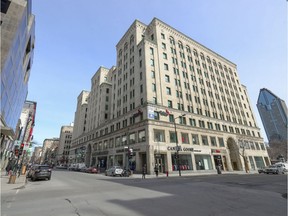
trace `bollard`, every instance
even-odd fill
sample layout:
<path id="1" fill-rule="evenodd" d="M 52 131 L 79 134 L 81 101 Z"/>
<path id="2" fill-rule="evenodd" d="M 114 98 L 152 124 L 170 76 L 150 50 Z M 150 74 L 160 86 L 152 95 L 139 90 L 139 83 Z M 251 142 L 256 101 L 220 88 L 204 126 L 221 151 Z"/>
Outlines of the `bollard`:
<path id="1" fill-rule="evenodd" d="M 8 182 L 8 184 L 15 184 L 16 179 L 16 175 L 12 174 L 12 176 L 11 174 Z"/>
<path id="2" fill-rule="evenodd" d="M 169 175 L 169 172 L 167 170 L 166 172 L 166 177 L 170 176 Z"/>

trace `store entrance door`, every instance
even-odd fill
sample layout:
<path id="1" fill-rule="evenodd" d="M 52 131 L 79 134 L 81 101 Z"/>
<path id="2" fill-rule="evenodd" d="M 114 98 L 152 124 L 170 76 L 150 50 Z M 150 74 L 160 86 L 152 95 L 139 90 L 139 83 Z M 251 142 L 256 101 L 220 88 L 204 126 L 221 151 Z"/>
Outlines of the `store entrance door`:
<path id="1" fill-rule="evenodd" d="M 215 169 L 217 169 L 217 168 L 220 164 L 221 169 L 224 170 L 222 159 L 221 155 L 215 155 L 213 156 L 214 158 Z"/>

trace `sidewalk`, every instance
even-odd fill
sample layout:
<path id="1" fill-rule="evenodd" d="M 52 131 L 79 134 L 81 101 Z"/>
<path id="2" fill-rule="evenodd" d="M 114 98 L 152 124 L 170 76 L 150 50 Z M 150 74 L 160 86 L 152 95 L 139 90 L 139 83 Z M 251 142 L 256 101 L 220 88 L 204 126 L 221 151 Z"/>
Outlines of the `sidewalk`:
<path id="1" fill-rule="evenodd" d="M 26 183 L 26 175 L 20 175 L 18 178 L 16 175 L 16 179 L 14 184 L 10 183 L 10 184 L 8 183 L 9 181 L 10 176 L 6 176 L 6 172 L 5 171 L 3 172 L 2 170 L 1 175 L 1 193 L 7 192 L 13 190 L 20 189 L 24 187 Z"/>
<path id="2" fill-rule="evenodd" d="M 208 170 L 210 171 L 197 172 L 193 172 L 181 171 L 181 176 L 195 176 L 212 175 L 218 175 L 216 170 Z M 222 173 L 221 175 L 233 174 L 244 175 L 258 174 L 258 171 L 251 171 L 248 173 L 247 173 L 244 171 L 222 171 Z M 168 177 L 166 173 L 159 173 L 158 178 L 180 177 L 179 176 L 179 172 L 175 172 L 171 173 L 168 173 Z M 142 174 L 134 174 L 129 178 L 142 178 Z M 146 173 L 145 178 L 157 178 L 155 174 L 151 175 L 147 174 Z"/>

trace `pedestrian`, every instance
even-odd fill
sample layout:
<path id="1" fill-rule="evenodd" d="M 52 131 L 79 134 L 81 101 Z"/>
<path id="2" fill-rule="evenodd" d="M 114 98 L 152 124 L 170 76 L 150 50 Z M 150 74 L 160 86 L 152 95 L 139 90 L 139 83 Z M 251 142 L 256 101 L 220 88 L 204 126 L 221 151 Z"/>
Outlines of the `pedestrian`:
<path id="1" fill-rule="evenodd" d="M 6 167 L 6 176 L 10 175 L 11 173 L 11 171 L 12 167 L 10 162 L 9 162 Z"/>
<path id="2" fill-rule="evenodd" d="M 159 166 L 155 165 L 154 171 L 156 175 L 157 178 L 158 176 L 158 171 L 159 173 L 158 167 Z"/>
<path id="3" fill-rule="evenodd" d="M 145 176 L 147 172 L 147 168 L 145 163 L 144 166 L 142 168 L 142 179 L 145 179 Z"/>

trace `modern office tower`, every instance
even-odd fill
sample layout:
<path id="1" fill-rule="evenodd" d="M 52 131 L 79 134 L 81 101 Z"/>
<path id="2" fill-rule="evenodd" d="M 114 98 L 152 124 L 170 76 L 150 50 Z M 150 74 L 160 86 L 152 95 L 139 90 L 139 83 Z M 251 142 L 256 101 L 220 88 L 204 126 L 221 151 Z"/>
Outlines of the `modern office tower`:
<path id="1" fill-rule="evenodd" d="M 269 141 L 276 140 L 287 140 L 287 125 L 288 127 L 287 118 L 287 107 L 284 100 L 281 99 L 274 94 L 269 90 L 263 87 L 260 91 L 257 103 L 257 107 L 268 139 Z"/>
<path id="2" fill-rule="evenodd" d="M 62 126 L 61 128 L 59 142 L 59 146 L 57 150 L 56 160 L 56 164 L 59 165 L 61 164 L 64 165 L 68 164 L 69 158 L 70 147 L 71 143 L 73 130 L 73 126 L 71 125 L 69 126 Z"/>
<path id="3" fill-rule="evenodd" d="M 33 58 L 35 35 L 35 25 L 34 16 L 31 12 L 31 0 L 1 0 L 1 104 L 0 122 L 1 130 L 1 155 L 6 157 L 6 153 L 10 152 L 13 145 L 9 145 L 15 138 L 17 123 L 20 117 L 21 111 L 27 96 L 28 84 Z"/>
<path id="4" fill-rule="evenodd" d="M 221 165 L 224 170 L 234 170 L 255 169 L 269 164 L 269 158 L 251 108 L 246 87 L 241 84 L 235 64 L 158 19 L 154 18 L 148 26 L 137 20 L 132 24 L 116 46 L 117 56 L 117 65 L 108 69 L 101 66 L 92 79 L 92 86 L 88 101 L 88 129 L 79 137 L 72 140 L 72 145 L 79 149 L 86 148 L 86 165 L 97 165 L 104 169 L 113 165 L 119 165 L 141 173 L 142 167 L 146 163 L 148 173 L 153 173 L 154 167 L 158 167 L 160 172 L 196 172 L 206 170 L 215 170 L 217 165 Z"/>

